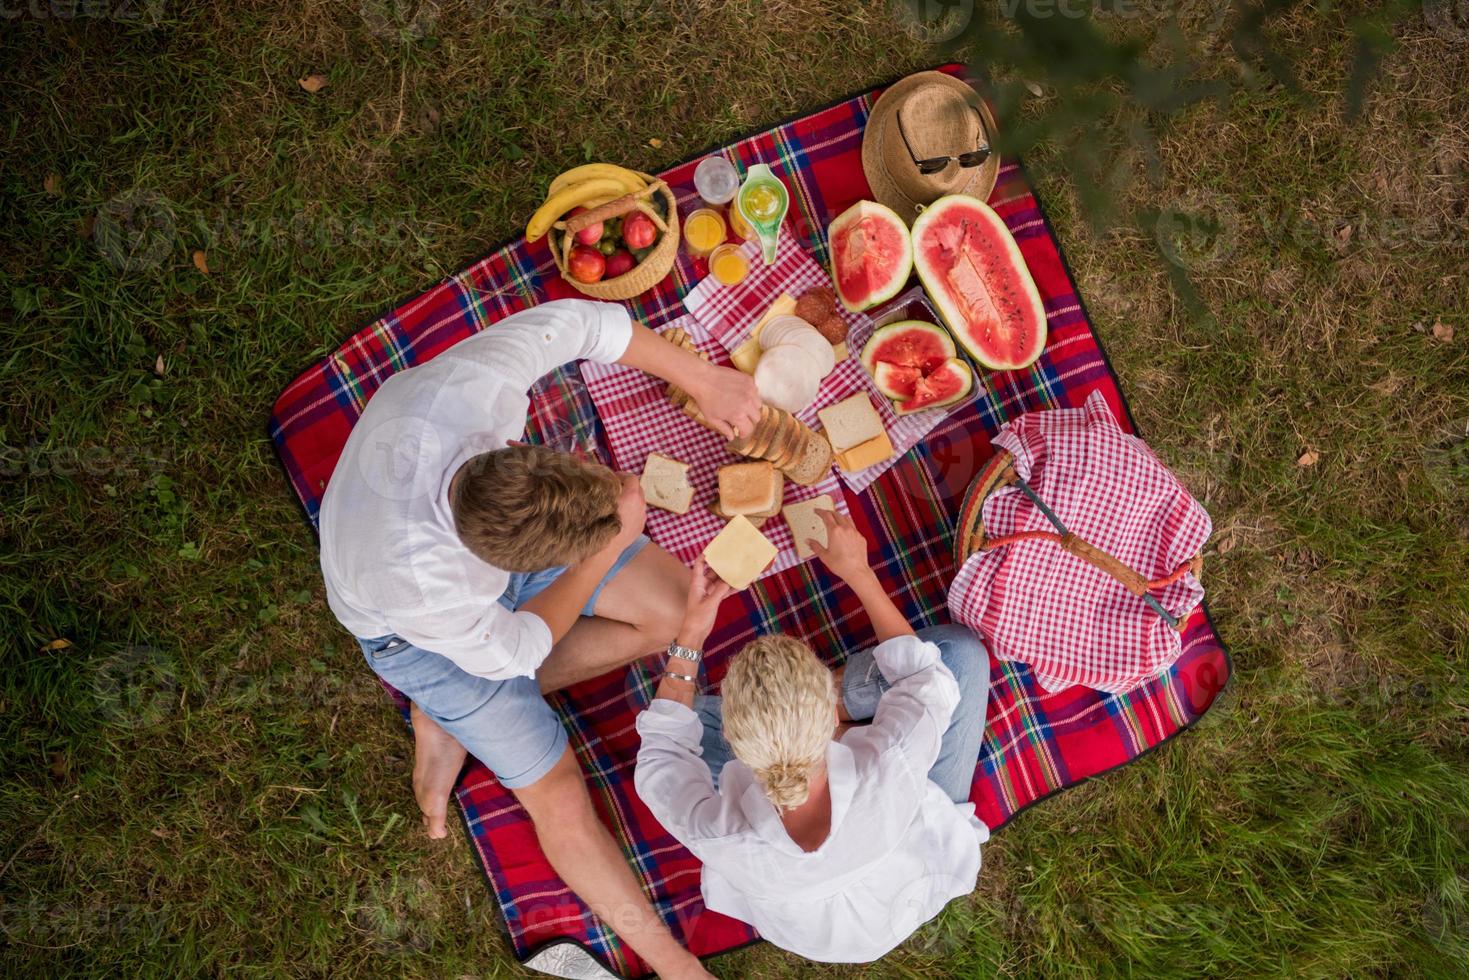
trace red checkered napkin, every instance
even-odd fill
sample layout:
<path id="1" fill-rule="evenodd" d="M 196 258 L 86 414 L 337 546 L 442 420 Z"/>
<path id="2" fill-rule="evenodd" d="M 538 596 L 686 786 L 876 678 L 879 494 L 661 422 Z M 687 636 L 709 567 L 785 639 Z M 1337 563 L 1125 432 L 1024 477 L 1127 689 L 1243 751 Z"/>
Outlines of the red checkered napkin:
<path id="1" fill-rule="evenodd" d="M 766 266 L 760 259 L 757 244 L 748 241 L 741 249 L 750 261 L 751 272 L 741 284 L 728 287 L 711 276 L 704 279 L 685 297 L 685 306 L 698 321 L 705 335 L 714 337 L 729 351 L 743 343 L 771 304 L 782 292 L 796 296 L 814 286 L 833 286 L 828 273 L 798 245 L 789 230 L 784 228 L 778 242 L 776 263 Z M 854 473 L 841 472 L 842 479 L 855 494 L 863 491 L 958 406 L 933 409 L 905 416 L 897 415 L 860 363 L 859 354 L 875 328 L 870 318 L 860 313 L 850 313 L 838 304 L 838 312 L 849 325 L 848 354 L 823 381 L 811 406 L 797 415 L 810 426 L 820 429 L 817 411 L 861 391 L 867 394 L 879 413 L 896 452 L 889 459 Z"/>
<path id="2" fill-rule="evenodd" d="M 952 618 L 979 631 L 999 659 L 1028 663 L 1043 687 L 1052 692 L 1077 684 L 1112 693 L 1125 693 L 1170 666 L 1182 652 L 1180 634 L 1115 579 L 1051 541 L 1030 539 L 975 553 L 966 560 L 949 592 Z M 1151 580 L 1162 579 L 1199 552 L 1212 530 L 1207 512 L 1140 440 L 1121 431 L 1100 392 L 1092 392 L 1082 408 L 1031 412 L 1003 426 L 992 442 L 1013 454 L 1016 471 L 1071 531 Z M 1019 487 L 1001 487 L 983 503 L 984 529 L 990 538 L 1027 530 L 1054 531 L 1054 527 Z M 1204 588 L 1190 572 L 1177 582 L 1151 592 L 1163 607 L 1182 621 L 1201 602 Z"/>
<path id="3" fill-rule="evenodd" d="M 581 366 L 583 380 L 607 432 L 615 469 L 640 474 L 650 453 L 658 452 L 689 464 L 689 479 L 695 491 L 690 512 L 680 516 L 649 506 L 647 532 L 652 540 L 689 565 L 726 523 L 708 509 L 717 499 L 717 469 L 743 459 L 728 452 L 723 438 L 694 421 L 666 398 L 666 382 L 632 368 L 585 361 Z M 767 520 L 761 529 L 779 552 L 762 577 L 800 563 L 789 528 L 780 515 Z M 830 474 L 815 485 L 807 488 L 787 481 L 784 499 L 786 504 L 830 493 L 838 510 L 847 513 L 838 482 Z M 666 324 L 665 331 L 680 326 L 693 338 L 697 346 L 717 363 L 728 363 L 728 354 L 688 315 Z"/>

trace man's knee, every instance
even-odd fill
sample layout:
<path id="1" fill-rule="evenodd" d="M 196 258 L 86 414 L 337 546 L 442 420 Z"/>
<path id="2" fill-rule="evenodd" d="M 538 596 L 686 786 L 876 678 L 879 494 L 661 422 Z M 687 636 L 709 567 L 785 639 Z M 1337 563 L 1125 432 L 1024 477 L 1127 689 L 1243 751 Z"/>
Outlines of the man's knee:
<path id="1" fill-rule="evenodd" d="M 580 765 L 569 745 L 548 773 L 529 785 L 511 790 L 541 832 L 543 825 L 553 825 L 559 822 L 573 824 L 588 818 L 595 820 L 595 813 Z"/>
<path id="2" fill-rule="evenodd" d="M 637 624 L 638 628 L 654 646 L 665 646 L 674 641 L 682 625 L 685 605 L 685 592 L 676 592 L 671 588 L 659 589 L 655 599 L 651 600 L 643 622 Z"/>

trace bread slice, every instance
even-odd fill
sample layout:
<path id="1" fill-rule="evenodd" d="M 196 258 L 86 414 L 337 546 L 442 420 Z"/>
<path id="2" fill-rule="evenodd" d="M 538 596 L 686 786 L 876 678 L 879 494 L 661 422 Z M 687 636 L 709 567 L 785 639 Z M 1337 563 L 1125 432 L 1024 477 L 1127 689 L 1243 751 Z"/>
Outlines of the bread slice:
<path id="1" fill-rule="evenodd" d="M 840 453 L 873 439 L 886 432 L 880 417 L 865 393 L 860 392 L 817 412 L 833 450 Z"/>
<path id="2" fill-rule="evenodd" d="M 767 459 L 772 445 L 779 436 L 783 425 L 784 412 L 771 406 L 766 406 L 762 410 L 761 423 L 757 425 L 756 436 L 751 447 L 749 455 L 758 459 Z"/>
<path id="3" fill-rule="evenodd" d="M 782 413 L 778 435 L 764 456 L 777 466 L 783 465 L 794 455 L 803 425 L 790 413 Z"/>
<path id="4" fill-rule="evenodd" d="M 740 515 L 772 515 L 778 511 L 783 493 L 783 477 L 769 462 L 759 461 L 726 465 L 718 470 L 719 505 L 718 512 L 729 517 Z"/>
<path id="5" fill-rule="evenodd" d="M 786 476 L 797 484 L 808 486 L 816 484 L 829 472 L 833 461 L 833 453 L 829 443 L 823 434 L 807 429 L 800 451 L 793 461 L 782 468 Z"/>
<path id="6" fill-rule="evenodd" d="M 835 507 L 831 495 L 824 494 L 817 497 L 785 505 L 781 513 L 792 534 L 798 556 L 803 559 L 810 557 L 815 553 L 807 543 L 808 539 L 814 539 L 824 547 L 827 543 L 827 528 L 816 511 L 834 511 Z"/>
<path id="7" fill-rule="evenodd" d="M 737 590 L 746 589 L 776 557 L 778 550 L 745 516 L 735 516 L 702 552 L 708 566 L 727 583 Z"/>
<path id="8" fill-rule="evenodd" d="M 694 489 L 688 479 L 688 464 L 658 453 L 648 455 L 640 480 L 640 484 L 647 502 L 651 505 L 679 515 L 686 514 L 692 504 Z"/>
<path id="9" fill-rule="evenodd" d="M 887 434 L 884 430 L 879 436 L 836 455 L 837 462 L 846 472 L 852 472 L 866 468 L 889 458 L 894 454 L 895 450 Z"/>

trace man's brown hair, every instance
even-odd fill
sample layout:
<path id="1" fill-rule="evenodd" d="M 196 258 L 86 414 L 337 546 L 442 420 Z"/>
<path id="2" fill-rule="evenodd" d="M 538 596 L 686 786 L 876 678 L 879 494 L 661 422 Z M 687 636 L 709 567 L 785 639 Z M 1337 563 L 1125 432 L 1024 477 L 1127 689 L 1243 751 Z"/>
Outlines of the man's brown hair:
<path id="1" fill-rule="evenodd" d="M 469 460 L 459 474 L 449 503 L 459 538 L 473 554 L 497 568 L 512 572 L 533 572 L 576 562 L 605 546 L 621 529 L 617 507 L 622 485 L 618 475 L 600 463 L 539 446 L 514 446 L 484 453 Z"/>

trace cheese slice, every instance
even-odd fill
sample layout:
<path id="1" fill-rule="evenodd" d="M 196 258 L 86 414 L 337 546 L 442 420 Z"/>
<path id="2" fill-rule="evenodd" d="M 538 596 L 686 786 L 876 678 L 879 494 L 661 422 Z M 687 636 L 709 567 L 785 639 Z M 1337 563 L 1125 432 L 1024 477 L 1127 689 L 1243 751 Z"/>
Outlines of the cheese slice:
<path id="1" fill-rule="evenodd" d="M 746 589 L 776 557 L 778 550 L 745 516 L 735 516 L 705 549 L 703 555 L 708 566 L 735 590 Z"/>
<path id="2" fill-rule="evenodd" d="M 747 374 L 753 375 L 761 357 L 762 348 L 758 339 L 752 337 L 741 344 L 730 354 L 732 364 L 739 370 Z"/>
<path id="3" fill-rule="evenodd" d="M 883 431 L 877 436 L 837 454 L 835 458 L 843 470 L 851 472 L 867 468 L 891 457 L 895 450 L 887 433 Z"/>

